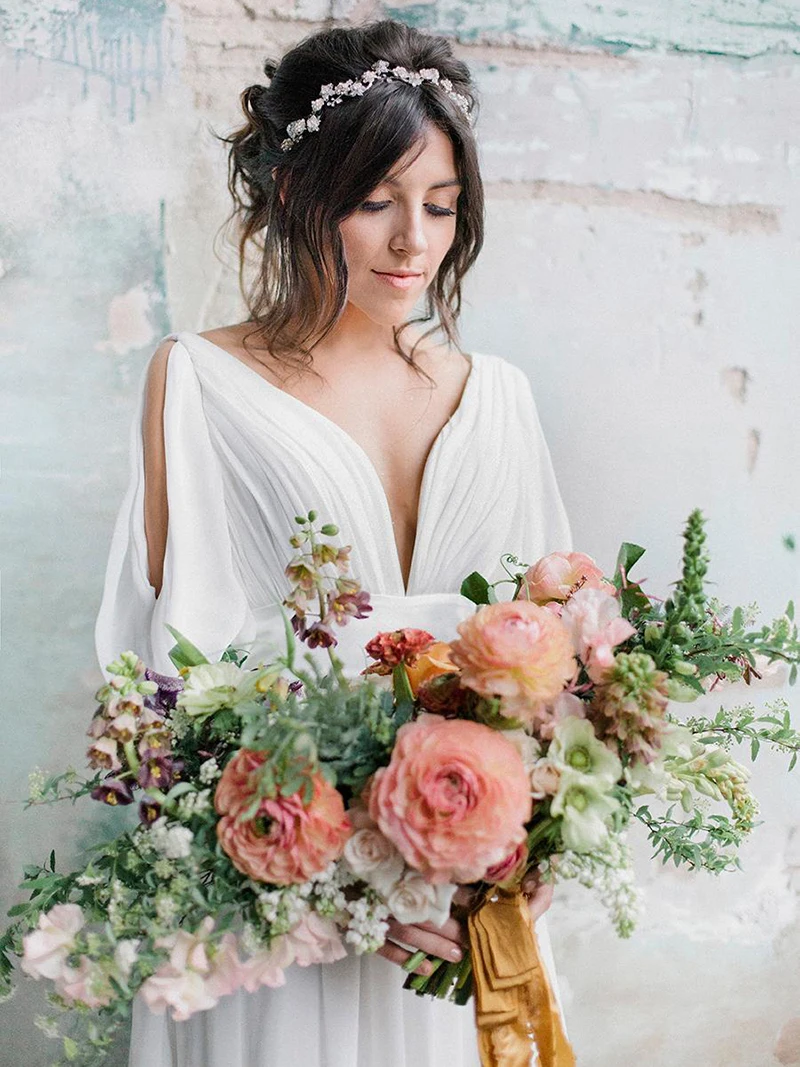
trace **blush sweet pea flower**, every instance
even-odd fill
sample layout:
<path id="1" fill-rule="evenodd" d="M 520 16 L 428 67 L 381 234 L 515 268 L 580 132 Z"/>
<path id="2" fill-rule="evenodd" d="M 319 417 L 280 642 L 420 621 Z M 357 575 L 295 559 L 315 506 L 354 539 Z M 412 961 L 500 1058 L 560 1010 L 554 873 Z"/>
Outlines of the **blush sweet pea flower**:
<path id="1" fill-rule="evenodd" d="M 26 973 L 36 979 L 43 977 L 56 980 L 64 973 L 66 959 L 73 949 L 76 935 L 84 925 L 85 921 L 82 909 L 76 904 L 57 904 L 47 912 L 40 915 L 38 921 L 38 928 L 23 936 L 23 954 L 21 966 Z"/>
<path id="2" fill-rule="evenodd" d="M 141 986 L 140 992 L 149 1009 L 156 1014 L 163 1014 L 169 1007 L 174 1021 L 184 1021 L 197 1012 L 210 1009 L 216 1005 L 220 997 L 234 991 L 241 983 L 240 965 L 235 950 L 235 937 L 231 934 L 224 935 L 214 953 L 209 952 L 208 940 L 214 925 L 214 919 L 207 915 L 194 934 L 182 929 L 157 940 L 156 946 L 170 950 L 169 958 Z"/>
<path id="3" fill-rule="evenodd" d="M 561 620 L 572 638 L 575 650 L 586 668 L 589 677 L 597 684 L 602 681 L 606 672 L 614 663 L 614 648 L 637 632 L 634 627 L 621 616 L 619 602 L 612 592 L 591 588 L 583 588 L 574 593 L 562 610 Z"/>
<path id="4" fill-rule="evenodd" d="M 476 722 L 445 718 L 425 713 L 399 729 L 389 765 L 376 771 L 369 790 L 369 812 L 383 833 L 393 842 L 408 864 L 434 885 L 449 882 L 464 883 L 481 879 L 489 867 L 499 862 L 526 837 L 525 825 L 532 811 L 528 775 L 517 750 L 500 732 Z"/>
<path id="5" fill-rule="evenodd" d="M 91 1008 L 98 1008 L 109 1004 L 113 996 L 113 991 L 107 976 L 99 965 L 82 954 L 78 968 L 65 967 L 56 980 L 56 992 L 70 1002 L 79 1002 Z"/>
<path id="6" fill-rule="evenodd" d="M 519 599 L 531 601 L 542 605 L 552 601 L 566 601 L 577 588 L 595 588 L 600 589 L 608 587 L 602 572 L 593 559 L 586 554 L 575 552 L 553 552 L 543 557 L 525 572 L 519 594 Z"/>
<path id="7" fill-rule="evenodd" d="M 461 671 L 461 684 L 486 697 L 499 696 L 503 714 L 533 723 L 543 716 L 547 703 L 553 701 L 575 674 L 576 666 L 570 632 L 555 614 L 529 601 L 507 601 L 484 606 L 456 627 L 460 637 L 451 644 L 450 655 Z"/>
<path id="8" fill-rule="evenodd" d="M 346 841 L 353 830 L 345 811 L 341 795 L 320 773 L 314 775 L 312 800 L 305 805 L 300 794 L 263 798 L 255 814 L 246 820 L 240 817 L 252 803 L 257 785 L 257 773 L 266 758 L 264 753 L 241 749 L 227 765 L 218 783 L 215 795 L 215 808 L 222 817 L 217 824 L 218 840 L 236 868 L 255 880 L 278 885 L 302 884 L 341 856 Z"/>

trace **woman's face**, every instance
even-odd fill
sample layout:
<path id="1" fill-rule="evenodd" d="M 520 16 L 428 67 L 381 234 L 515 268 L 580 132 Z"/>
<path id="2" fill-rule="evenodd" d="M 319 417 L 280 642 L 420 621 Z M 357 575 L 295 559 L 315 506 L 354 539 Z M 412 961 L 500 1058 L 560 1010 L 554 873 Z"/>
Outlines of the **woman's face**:
<path id="1" fill-rule="evenodd" d="M 456 206 L 460 189 L 452 144 L 449 137 L 437 127 L 429 127 L 426 135 L 427 145 L 410 166 L 397 177 L 388 176 L 340 226 L 348 272 L 348 303 L 378 324 L 395 325 L 406 320 L 420 297 L 433 280 L 443 259 L 453 242 L 456 229 Z M 398 170 L 417 151 L 416 147 L 398 161 Z M 391 272 L 412 273 L 413 277 L 402 279 Z"/>

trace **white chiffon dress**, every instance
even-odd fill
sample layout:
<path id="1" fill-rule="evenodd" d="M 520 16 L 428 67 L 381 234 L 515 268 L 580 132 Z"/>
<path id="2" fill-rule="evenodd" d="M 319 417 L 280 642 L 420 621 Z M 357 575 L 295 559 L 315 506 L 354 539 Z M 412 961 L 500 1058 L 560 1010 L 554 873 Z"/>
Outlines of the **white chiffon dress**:
<path id="1" fill-rule="evenodd" d="M 463 577 L 477 569 L 492 581 L 504 576 L 500 556 L 511 551 L 526 564 L 553 550 L 571 550 L 570 530 L 527 376 L 498 355 L 475 353 L 459 406 L 436 438 L 424 468 L 411 570 L 405 588 L 386 495 L 376 469 L 362 448 L 337 424 L 204 337 L 186 331 L 166 335 L 175 341 L 169 353 L 164 419 L 169 518 L 162 590 L 157 598 L 149 583 L 144 522 L 143 416 L 146 368 L 132 428 L 130 480 L 114 529 L 95 637 L 101 669 L 125 649 L 133 649 L 158 672 L 176 673 L 167 655 L 174 642 L 164 624 L 176 626 L 213 660 L 230 644 L 250 650 L 254 660 L 285 649 L 279 604 L 288 591 L 284 569 L 294 551 L 287 541 L 295 529 L 294 516 L 316 509 L 320 522 L 336 522 L 342 544 L 352 544 L 351 572 L 371 595 L 373 613 L 338 630 L 338 652 L 348 672 L 357 673 L 369 662 L 362 645 L 377 631 L 416 625 L 447 641 L 475 607 L 458 592 Z M 177 1023 L 135 1001 L 129 1067 L 478 1067 L 472 1010 L 403 991 L 404 972 L 381 957 L 349 955 L 335 964 L 288 970 L 285 987 L 223 997 L 215 1008 Z M 545 918 L 535 927 L 553 986 L 558 992 Z"/>

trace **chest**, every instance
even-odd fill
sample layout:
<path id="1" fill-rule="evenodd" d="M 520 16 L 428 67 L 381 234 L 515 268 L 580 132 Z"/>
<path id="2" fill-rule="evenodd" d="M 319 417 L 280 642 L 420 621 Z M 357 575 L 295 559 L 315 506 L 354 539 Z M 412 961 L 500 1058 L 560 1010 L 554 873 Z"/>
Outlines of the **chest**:
<path id="1" fill-rule="evenodd" d="M 291 384 L 288 389 L 295 397 L 318 411 L 342 429 L 365 453 L 382 483 L 391 517 L 398 556 L 404 580 L 408 580 L 416 537 L 421 487 L 427 459 L 436 440 L 459 405 L 469 371 L 469 361 L 460 358 L 439 366 L 434 386 L 403 365 L 387 374 L 347 368 L 327 377 L 324 384 L 311 376 Z"/>

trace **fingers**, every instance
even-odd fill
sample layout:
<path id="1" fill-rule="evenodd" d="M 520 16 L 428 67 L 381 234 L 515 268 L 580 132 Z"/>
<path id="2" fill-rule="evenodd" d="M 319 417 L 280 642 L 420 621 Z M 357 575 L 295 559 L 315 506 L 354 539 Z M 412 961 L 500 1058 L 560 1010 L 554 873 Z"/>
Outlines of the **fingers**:
<path id="1" fill-rule="evenodd" d="M 457 920 L 449 919 L 442 928 L 438 928 L 429 923 L 418 925 L 403 925 L 390 918 L 388 935 L 393 941 L 397 941 L 448 961 L 457 961 L 463 957 L 463 948 L 468 942 L 466 932 Z"/>
<path id="2" fill-rule="evenodd" d="M 390 941 L 386 941 L 382 947 L 378 949 L 376 954 L 381 956 L 402 967 L 411 957 L 412 953 L 406 950 Z M 424 959 L 417 968 L 410 973 L 422 975 L 429 975 L 433 973 L 434 967 L 431 962 Z"/>
<path id="3" fill-rule="evenodd" d="M 453 897 L 453 903 L 461 908 L 471 909 L 477 901 L 478 893 L 476 889 L 472 887 L 463 885 L 458 887 Z"/>
<path id="4" fill-rule="evenodd" d="M 541 874 L 537 867 L 527 872 L 521 882 L 521 889 L 526 896 L 532 896 L 535 892 L 541 883 Z"/>
<path id="5" fill-rule="evenodd" d="M 528 900 L 528 904 L 531 917 L 534 922 L 545 913 L 551 904 L 553 899 L 554 887 L 552 883 L 546 883 L 539 886 Z"/>

